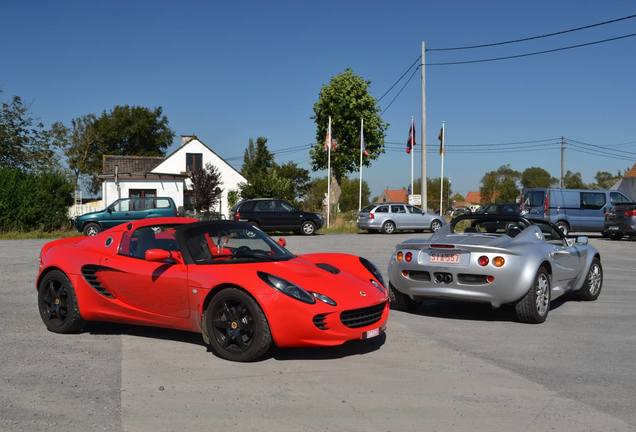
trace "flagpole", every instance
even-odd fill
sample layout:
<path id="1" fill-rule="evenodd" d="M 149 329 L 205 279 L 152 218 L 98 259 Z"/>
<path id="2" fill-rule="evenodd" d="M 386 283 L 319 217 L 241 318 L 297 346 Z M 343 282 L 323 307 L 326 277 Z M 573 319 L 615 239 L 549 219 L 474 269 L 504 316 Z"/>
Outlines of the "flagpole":
<path id="1" fill-rule="evenodd" d="M 330 225 L 330 199 L 331 167 L 331 147 L 332 143 L 331 132 L 331 117 L 329 117 L 328 122 L 327 142 L 328 152 L 328 164 L 327 193 L 327 227 L 331 226 Z"/>
<path id="2" fill-rule="evenodd" d="M 415 140 L 414 123 L 414 117 L 412 117 L 411 132 L 412 130 L 411 141 L 411 174 L 410 193 L 414 195 L 414 156 L 415 148 L 414 144 Z"/>
<path id="3" fill-rule="evenodd" d="M 359 177 L 359 212 L 361 211 L 362 191 L 362 173 L 363 165 L 362 167 L 363 157 L 363 146 L 364 138 L 363 134 L 364 124 L 363 118 L 361 116 L 361 121 L 360 144 L 360 154 Z"/>
<path id="4" fill-rule="evenodd" d="M 444 174 L 444 170 L 445 138 L 445 122 L 442 122 L 441 141 L 441 172 L 440 195 L 440 216 L 443 217 L 443 192 L 444 184 L 443 186 Z"/>

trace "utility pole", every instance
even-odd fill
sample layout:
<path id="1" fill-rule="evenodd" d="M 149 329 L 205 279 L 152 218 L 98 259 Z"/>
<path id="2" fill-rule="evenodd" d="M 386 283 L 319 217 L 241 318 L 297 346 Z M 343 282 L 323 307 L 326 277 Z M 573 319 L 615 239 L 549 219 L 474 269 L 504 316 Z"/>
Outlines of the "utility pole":
<path id="1" fill-rule="evenodd" d="M 421 49 L 421 101 L 422 107 L 421 111 L 422 115 L 421 132 L 422 154 L 421 160 L 422 164 L 421 187 L 421 208 L 425 214 L 427 211 L 427 181 L 426 158 L 427 151 L 426 138 L 426 70 L 425 57 L 426 53 L 425 42 L 422 40 Z"/>
<path id="2" fill-rule="evenodd" d="M 564 188 L 564 149 L 565 151 L 564 142 L 564 138 L 562 135 L 560 142 L 560 188 Z"/>

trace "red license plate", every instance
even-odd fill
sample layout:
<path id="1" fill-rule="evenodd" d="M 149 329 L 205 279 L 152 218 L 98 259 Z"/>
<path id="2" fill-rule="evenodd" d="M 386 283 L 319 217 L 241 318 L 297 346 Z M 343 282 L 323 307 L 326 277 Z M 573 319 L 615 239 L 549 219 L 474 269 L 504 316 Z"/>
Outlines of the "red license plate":
<path id="1" fill-rule="evenodd" d="M 451 254 L 447 253 L 431 253 L 430 258 L 430 263 L 451 264 L 458 264 L 460 260 L 460 254 L 456 253 Z"/>

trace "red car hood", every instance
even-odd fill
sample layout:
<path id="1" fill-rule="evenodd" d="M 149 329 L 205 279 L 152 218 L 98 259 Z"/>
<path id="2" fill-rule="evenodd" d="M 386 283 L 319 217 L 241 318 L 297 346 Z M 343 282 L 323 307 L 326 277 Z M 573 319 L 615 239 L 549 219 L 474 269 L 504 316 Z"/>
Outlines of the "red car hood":
<path id="1" fill-rule="evenodd" d="M 264 263 L 259 263 L 257 269 L 288 281 L 306 290 L 324 294 L 336 301 L 338 305 L 347 308 L 357 308 L 377 304 L 387 300 L 386 290 L 375 287 L 370 281 L 373 277 L 360 263 L 358 257 L 341 254 L 317 254 L 297 257 L 287 261 Z M 316 265 L 317 264 L 328 264 L 340 271 L 335 274 Z"/>

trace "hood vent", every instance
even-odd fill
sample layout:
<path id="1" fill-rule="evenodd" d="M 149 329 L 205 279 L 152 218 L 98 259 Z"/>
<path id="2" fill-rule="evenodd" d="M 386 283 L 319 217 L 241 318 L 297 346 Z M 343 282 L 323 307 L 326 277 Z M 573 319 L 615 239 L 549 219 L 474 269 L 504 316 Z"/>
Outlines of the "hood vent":
<path id="1" fill-rule="evenodd" d="M 337 268 L 329 264 L 325 263 L 317 263 L 316 266 L 330 273 L 335 274 L 339 274 L 340 272 L 341 271 Z"/>
<path id="2" fill-rule="evenodd" d="M 107 268 L 96 265 L 84 265 L 81 270 L 83 276 L 87 283 L 97 291 L 104 296 L 108 298 L 114 298 L 114 295 L 110 292 L 102 285 L 97 276 L 98 271 L 103 270 Z"/>

